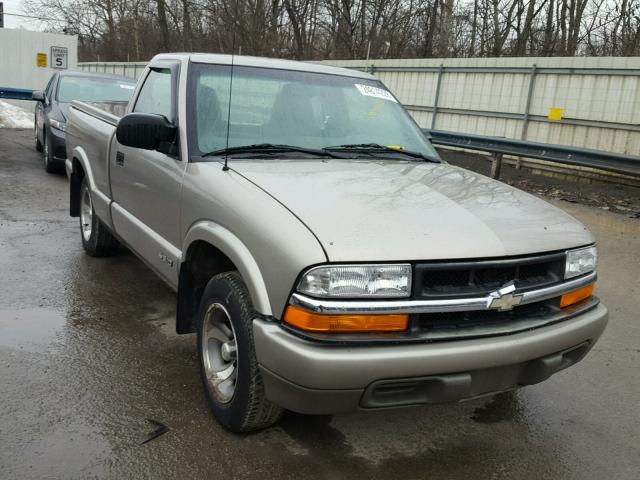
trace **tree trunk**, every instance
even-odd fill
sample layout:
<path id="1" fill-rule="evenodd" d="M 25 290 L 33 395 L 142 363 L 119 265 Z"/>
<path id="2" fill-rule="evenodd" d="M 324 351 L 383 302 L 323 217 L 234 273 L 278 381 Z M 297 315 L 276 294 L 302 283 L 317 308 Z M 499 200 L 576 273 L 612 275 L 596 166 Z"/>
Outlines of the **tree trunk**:
<path id="1" fill-rule="evenodd" d="M 555 0 L 549 0 L 549 4 L 547 14 L 545 30 L 544 34 L 543 55 L 546 56 L 551 56 L 553 50 L 554 24 L 554 14 L 555 6 L 554 4 Z"/>
<path id="2" fill-rule="evenodd" d="M 158 20 L 162 37 L 161 42 L 162 47 L 165 53 L 169 51 L 169 32 L 166 13 L 166 7 L 165 0 L 156 0 L 158 12 Z"/>
<path id="3" fill-rule="evenodd" d="M 183 47 L 185 51 L 192 51 L 192 39 L 191 24 L 189 8 L 189 0 L 183 0 L 182 4 L 183 6 Z"/>

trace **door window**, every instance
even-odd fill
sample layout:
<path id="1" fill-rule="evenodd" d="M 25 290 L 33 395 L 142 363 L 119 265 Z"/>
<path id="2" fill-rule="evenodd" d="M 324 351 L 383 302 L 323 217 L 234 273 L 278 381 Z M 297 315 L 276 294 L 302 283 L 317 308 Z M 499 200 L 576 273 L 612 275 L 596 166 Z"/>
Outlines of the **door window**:
<path id="1" fill-rule="evenodd" d="M 168 120 L 173 121 L 172 106 L 171 69 L 155 69 L 150 71 L 140 92 L 133 111 L 140 113 L 146 113 L 157 114 L 165 116 Z"/>

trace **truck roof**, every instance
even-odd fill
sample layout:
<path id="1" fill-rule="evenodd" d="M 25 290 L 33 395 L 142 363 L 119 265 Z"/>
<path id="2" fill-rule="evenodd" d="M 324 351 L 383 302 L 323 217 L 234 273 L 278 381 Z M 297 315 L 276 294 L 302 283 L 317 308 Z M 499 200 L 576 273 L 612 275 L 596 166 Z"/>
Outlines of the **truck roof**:
<path id="1" fill-rule="evenodd" d="M 376 79 L 371 75 L 361 71 L 331 66 L 318 63 L 312 63 L 289 60 L 261 57 L 234 55 L 233 60 L 234 65 L 301 71 L 315 73 L 320 73 L 371 79 Z M 157 55 L 151 60 L 188 60 L 195 63 L 204 63 L 230 65 L 231 63 L 232 55 L 224 54 L 196 53 L 171 53 Z"/>

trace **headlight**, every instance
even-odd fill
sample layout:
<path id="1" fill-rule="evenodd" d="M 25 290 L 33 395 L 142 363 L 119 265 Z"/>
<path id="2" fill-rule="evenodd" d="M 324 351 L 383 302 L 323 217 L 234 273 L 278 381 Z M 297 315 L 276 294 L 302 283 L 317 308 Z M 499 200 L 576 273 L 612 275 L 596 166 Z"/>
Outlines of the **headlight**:
<path id="1" fill-rule="evenodd" d="M 59 130 L 64 131 L 66 130 L 66 123 L 58 121 L 58 120 L 51 119 L 50 122 L 51 127 L 55 128 Z"/>
<path id="2" fill-rule="evenodd" d="M 590 247 L 567 251 L 566 256 L 565 275 L 563 276 L 567 279 L 582 275 L 591 272 L 595 270 L 597 266 L 597 250 L 594 246 Z"/>
<path id="3" fill-rule="evenodd" d="M 409 297 L 411 290 L 411 266 L 406 264 L 398 265 L 354 265 L 322 266 L 313 268 L 304 273 L 297 287 L 298 292 L 318 297 L 351 297 L 356 298 L 369 297 Z"/>

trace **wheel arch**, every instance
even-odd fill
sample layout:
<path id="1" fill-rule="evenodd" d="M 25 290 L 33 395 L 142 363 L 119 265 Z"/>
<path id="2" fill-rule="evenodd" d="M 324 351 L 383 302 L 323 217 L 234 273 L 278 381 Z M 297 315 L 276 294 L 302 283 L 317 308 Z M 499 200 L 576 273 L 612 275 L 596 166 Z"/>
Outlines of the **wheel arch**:
<path id="1" fill-rule="evenodd" d="M 176 329 L 177 333 L 191 333 L 195 331 L 195 317 L 203 290 L 210 278 L 215 275 L 226 271 L 237 270 L 242 278 L 248 290 L 255 310 L 264 315 L 272 315 L 271 307 L 265 282 L 257 263 L 247 247 L 240 239 L 227 229 L 210 221 L 199 221 L 188 230 L 183 245 L 179 276 L 177 307 Z"/>
<path id="2" fill-rule="evenodd" d="M 82 181 L 86 177 L 90 187 L 92 190 L 94 187 L 94 183 L 92 171 L 87 157 L 83 149 L 76 147 L 73 151 L 70 157 L 72 160 L 72 165 L 71 174 L 69 178 L 70 182 L 70 216 L 74 217 L 78 217 L 80 213 L 80 192 Z"/>

